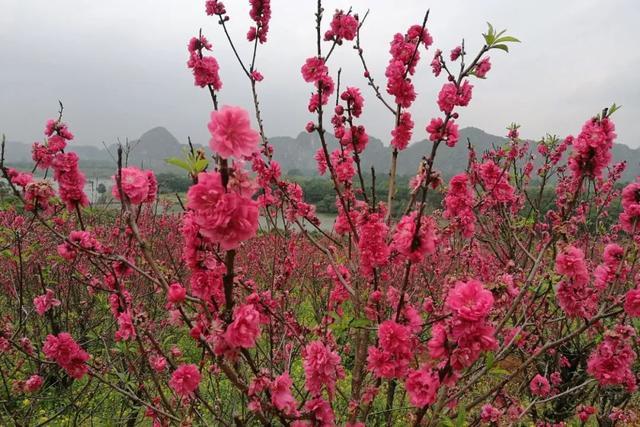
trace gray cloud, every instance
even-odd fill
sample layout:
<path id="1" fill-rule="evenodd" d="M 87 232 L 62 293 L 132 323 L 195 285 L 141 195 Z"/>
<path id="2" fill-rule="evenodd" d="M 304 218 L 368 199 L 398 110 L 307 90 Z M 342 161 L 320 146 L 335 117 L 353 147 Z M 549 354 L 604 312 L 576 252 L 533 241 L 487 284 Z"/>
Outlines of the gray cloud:
<path id="1" fill-rule="evenodd" d="M 0 55 L 3 59 L 0 74 L 0 128 L 10 139 L 31 142 L 41 139 L 44 120 L 55 115 L 58 98 L 65 102 L 66 118 L 81 144 L 113 143 L 117 138 L 135 138 L 153 126 L 165 126 L 184 142 L 188 135 L 201 144 L 207 141 L 206 123 L 212 106 L 206 91 L 196 88 L 186 67 L 186 43 L 200 28 L 214 44 L 214 55 L 219 59 L 224 86 L 220 95 L 223 104 L 251 106 L 249 89 L 215 19 L 204 15 L 204 1 L 152 0 L 55 0 L 0 0 Z M 475 81 L 474 100 L 461 114 L 460 124 L 476 126 L 499 135 L 512 120 L 523 124 L 522 133 L 534 139 L 548 132 L 563 135 L 577 132 L 583 121 L 614 101 L 625 107 L 616 114 L 619 141 L 634 147 L 640 146 L 640 90 L 637 83 L 640 55 L 635 42 L 640 39 L 640 6 L 636 0 L 496 1 L 406 0 L 398 3 L 381 0 L 324 1 L 329 16 L 333 9 L 353 7 L 359 13 L 372 9 L 363 30 L 364 52 L 378 82 L 384 87 L 384 70 L 388 57 L 388 43 L 395 32 L 404 32 L 409 25 L 420 22 L 426 6 L 431 8 L 429 28 L 437 47 L 447 52 L 465 38 L 469 52 L 480 48 L 487 20 L 523 40 L 508 55 L 499 51 L 491 53 L 493 67 L 486 81 Z M 312 117 L 305 109 L 311 88 L 301 79 L 298 71 L 305 58 L 314 54 L 314 0 L 272 0 L 273 17 L 268 43 L 259 49 L 258 68 L 266 77 L 259 87 L 267 132 L 271 135 L 296 135 Z M 344 84 L 361 87 L 366 96 L 364 123 L 371 134 L 388 141 L 393 121 L 371 94 L 354 51 L 345 44 L 333 57 L 329 66 L 334 74 L 342 66 Z M 414 81 L 420 96 L 411 111 L 416 123 L 416 139 L 423 139 L 426 122 L 438 113 L 435 98 L 443 81 L 434 79 L 428 66 L 433 52 L 425 53 Z M 248 58 L 251 49 L 244 37 L 249 25 L 247 1 L 226 0 L 232 34 L 244 58 Z"/>

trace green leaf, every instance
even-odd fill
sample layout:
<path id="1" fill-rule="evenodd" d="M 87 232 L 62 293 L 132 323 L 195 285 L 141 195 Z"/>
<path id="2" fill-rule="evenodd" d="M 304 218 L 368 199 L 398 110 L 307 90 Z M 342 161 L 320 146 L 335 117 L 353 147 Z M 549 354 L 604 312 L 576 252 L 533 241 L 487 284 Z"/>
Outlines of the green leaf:
<path id="1" fill-rule="evenodd" d="M 441 422 L 442 424 L 440 425 L 447 427 L 455 427 L 455 426 L 454 422 L 450 418 L 446 416 L 442 416 Z"/>
<path id="2" fill-rule="evenodd" d="M 197 160 L 196 161 L 194 165 L 195 172 L 199 173 L 200 172 L 204 171 L 207 167 L 209 163 L 207 159 L 205 158 L 201 158 Z"/>
<path id="3" fill-rule="evenodd" d="M 512 36 L 502 36 L 504 37 L 500 37 L 495 40 L 494 43 L 502 43 L 513 42 L 520 43 L 520 40 Z"/>
<path id="4" fill-rule="evenodd" d="M 351 322 L 350 326 L 354 328 L 363 328 L 369 326 L 371 322 L 370 321 L 370 320 L 365 318 L 361 318 L 359 319 L 355 319 Z"/>
<path id="5" fill-rule="evenodd" d="M 505 52 L 509 52 L 508 46 L 504 44 L 497 44 L 499 45 L 494 45 L 490 47 L 492 48 L 499 49 L 505 51 Z"/>
<path id="6" fill-rule="evenodd" d="M 489 373 L 495 375 L 510 375 L 510 372 L 503 368 L 495 367 L 489 371 Z"/>
<path id="7" fill-rule="evenodd" d="M 621 106 L 617 106 L 614 102 L 611 107 L 608 110 L 608 112 L 607 117 L 611 116 L 614 113 L 621 108 Z"/>
<path id="8" fill-rule="evenodd" d="M 335 312 L 331 312 L 330 311 L 329 316 L 333 318 L 334 320 L 339 321 L 341 320 L 341 316 L 337 313 Z"/>
<path id="9" fill-rule="evenodd" d="M 491 369 L 493 366 L 495 362 L 495 356 L 493 352 L 488 352 L 485 358 L 485 363 L 488 369 Z"/>
<path id="10" fill-rule="evenodd" d="M 191 169 L 189 163 L 185 160 L 174 157 L 173 157 L 165 159 L 165 163 L 176 166 L 185 170 L 189 172 Z"/>
<path id="11" fill-rule="evenodd" d="M 493 26 L 489 23 L 487 21 L 488 29 L 487 34 L 483 34 L 485 41 L 486 45 L 489 46 L 493 45 L 495 41 L 495 32 Z"/>
<path id="12" fill-rule="evenodd" d="M 463 405 L 461 408 L 456 418 L 455 427 L 464 427 L 466 418 L 466 412 Z"/>

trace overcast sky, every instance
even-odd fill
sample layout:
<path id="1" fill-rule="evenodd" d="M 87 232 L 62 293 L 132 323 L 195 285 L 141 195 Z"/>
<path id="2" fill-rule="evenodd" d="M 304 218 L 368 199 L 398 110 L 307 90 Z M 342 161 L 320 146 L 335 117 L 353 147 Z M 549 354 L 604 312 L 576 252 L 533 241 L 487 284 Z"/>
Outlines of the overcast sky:
<path id="1" fill-rule="evenodd" d="M 196 87 L 187 66 L 186 42 L 201 29 L 214 44 L 214 54 L 220 63 L 223 88 L 220 94 L 221 103 L 251 108 L 249 86 L 231 52 L 215 19 L 204 15 L 204 0 L 0 0 L 0 130 L 11 139 L 30 143 L 41 139 L 44 120 L 56 115 L 58 98 L 65 103 L 65 117 L 80 144 L 114 143 L 117 138 L 136 138 L 153 126 L 164 126 L 184 143 L 189 135 L 195 142 L 206 143 L 211 102 L 206 91 Z M 350 7 L 362 14 L 371 9 L 362 33 L 365 54 L 373 74 L 384 88 L 384 69 L 389 58 L 388 44 L 395 32 L 404 32 L 411 24 L 420 23 L 426 7 L 432 8 L 428 25 L 435 44 L 424 56 L 414 80 L 419 96 L 411 110 L 416 126 L 414 140 L 425 138 L 424 125 L 438 113 L 435 98 L 444 80 L 433 78 L 429 65 L 435 47 L 447 52 L 465 38 L 469 53 L 480 48 L 487 21 L 521 39 L 508 55 L 501 51 L 490 52 L 493 68 L 485 81 L 474 80 L 474 97 L 469 107 L 461 110 L 460 126 L 475 126 L 500 136 L 511 121 L 521 123 L 523 136 L 537 138 L 548 132 L 562 136 L 577 132 L 586 119 L 614 101 L 624 107 L 615 115 L 620 143 L 640 147 L 640 24 L 640 2 L 636 0 L 529 0 L 525 1 L 471 0 L 401 0 L 325 0 L 328 19 L 334 9 Z M 266 77 L 259 87 L 267 134 L 296 136 L 312 117 L 305 108 L 311 88 L 298 73 L 304 59 L 315 54 L 314 12 L 315 0 L 272 0 L 273 15 L 268 43 L 259 48 L 258 68 Z M 333 75 L 342 66 L 344 84 L 361 87 L 366 98 L 363 122 L 370 133 L 388 143 L 392 120 L 367 88 L 356 54 L 348 45 L 343 46 L 332 58 L 329 65 Z M 247 0 L 226 0 L 230 29 L 244 59 L 250 55 L 250 46 L 244 37 L 250 24 Z"/>

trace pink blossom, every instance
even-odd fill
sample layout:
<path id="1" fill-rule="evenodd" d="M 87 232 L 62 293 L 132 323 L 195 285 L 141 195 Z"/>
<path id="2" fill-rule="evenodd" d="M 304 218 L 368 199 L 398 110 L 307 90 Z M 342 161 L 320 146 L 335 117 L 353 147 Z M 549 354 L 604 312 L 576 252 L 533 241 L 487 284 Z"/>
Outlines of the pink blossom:
<path id="1" fill-rule="evenodd" d="M 53 158 L 52 165 L 54 172 L 54 179 L 58 182 L 60 198 L 65 204 L 69 211 L 73 211 L 79 207 L 83 207 L 88 206 L 89 201 L 84 191 L 84 187 L 86 180 L 85 176 L 79 169 L 78 165 L 79 159 L 76 153 L 71 152 L 59 153 Z"/>
<path id="2" fill-rule="evenodd" d="M 564 280 L 558 284 L 556 291 L 556 296 L 559 305 L 569 317 L 580 317 L 588 319 L 597 313 L 598 306 L 598 295 L 595 288 L 589 287 L 587 283 L 577 282 L 568 282 Z"/>
<path id="3" fill-rule="evenodd" d="M 46 289 L 45 294 L 39 296 L 34 298 L 33 303 L 35 307 L 37 313 L 41 316 L 49 310 L 54 307 L 60 306 L 62 304 L 58 299 L 54 298 L 54 292 L 50 289 Z"/>
<path id="4" fill-rule="evenodd" d="M 335 40 L 340 44 L 343 39 L 351 41 L 355 38 L 358 25 L 358 20 L 353 16 L 349 14 L 345 14 L 342 10 L 336 10 L 330 25 L 330 29 L 324 35 L 324 40 Z"/>
<path id="5" fill-rule="evenodd" d="M 243 156 L 249 157 L 258 150 L 258 143 L 260 139 L 259 133 L 252 129 L 247 111 L 239 107 L 223 106 L 221 110 L 212 112 L 210 121 L 208 127 L 212 137 L 210 141 L 210 148 L 215 152 L 225 158 L 232 157 L 240 158 Z"/>
<path id="6" fill-rule="evenodd" d="M 47 180 L 36 180 L 27 184 L 24 191 L 25 205 L 25 209 L 29 211 L 34 211 L 38 209 L 46 212 L 51 210 L 53 206 L 51 202 L 55 194 L 50 182 Z"/>
<path id="7" fill-rule="evenodd" d="M 628 391 L 632 392 L 636 390 L 636 379 L 632 370 L 632 366 L 637 357 L 631 346 L 631 337 L 636 334 L 632 327 L 619 325 L 614 330 L 610 330 L 605 333 L 604 339 L 591 354 L 587 362 L 587 372 L 596 378 L 601 386 L 616 385 L 625 385 Z"/>
<path id="8" fill-rule="evenodd" d="M 303 365 L 305 373 L 307 390 L 315 396 L 320 395 L 324 387 L 331 397 L 334 393 L 337 380 L 344 377 L 344 372 L 340 362 L 340 356 L 334 351 L 320 341 L 313 341 L 305 347 L 303 355 Z"/>
<path id="9" fill-rule="evenodd" d="M 26 391 L 30 392 L 34 392 L 40 389 L 44 383 L 44 379 L 39 375 L 34 374 L 29 377 L 25 382 L 25 387 Z"/>
<path id="10" fill-rule="evenodd" d="M 52 163 L 54 154 L 47 146 L 39 144 L 37 142 L 32 145 L 32 158 L 34 162 L 36 162 L 37 167 L 44 170 L 50 167 Z"/>
<path id="11" fill-rule="evenodd" d="M 610 163 L 612 156 L 611 152 L 616 135 L 614 123 L 607 118 L 600 119 L 594 118 L 589 120 L 584 124 L 580 133 L 577 138 L 573 139 L 573 152 L 569 160 L 569 168 L 573 171 L 575 178 L 583 175 L 593 178 L 600 178 L 605 167 Z"/>
<path id="12" fill-rule="evenodd" d="M 222 15 L 226 14 L 226 11 L 223 3 L 218 0 L 206 0 L 205 5 L 205 7 L 207 15 Z"/>
<path id="13" fill-rule="evenodd" d="M 295 415 L 298 413 L 297 409 L 297 403 L 291 393 L 292 381 L 288 373 L 286 372 L 276 378 L 270 385 L 271 399 L 272 404 L 279 410 L 283 411 L 284 415 Z"/>
<path id="14" fill-rule="evenodd" d="M 339 150 L 341 149 L 336 149 L 330 155 L 332 164 L 333 164 L 338 181 L 346 183 L 347 182 L 351 182 L 352 177 L 356 174 L 355 170 L 353 158 L 351 156 L 351 151 L 347 149 Z"/>
<path id="15" fill-rule="evenodd" d="M 405 385 L 411 404 L 419 408 L 435 403 L 437 393 L 440 386 L 439 374 L 424 364 L 419 370 L 411 370 L 408 375 Z"/>
<path id="16" fill-rule="evenodd" d="M 19 172 L 15 170 L 9 170 L 9 174 L 11 178 L 11 183 L 17 186 L 25 187 L 32 182 L 33 178 L 32 174 L 24 172 Z"/>
<path id="17" fill-rule="evenodd" d="M 56 336 L 51 334 L 46 337 L 42 350 L 47 359 L 55 361 L 61 367 L 65 370 L 68 375 L 76 379 L 80 379 L 87 373 L 88 369 L 86 362 L 90 357 L 73 339 L 70 334 L 63 332 Z"/>
<path id="18" fill-rule="evenodd" d="M 455 106 L 467 106 L 471 99 L 473 86 L 469 84 L 467 80 L 465 80 L 460 87 L 451 82 L 444 85 L 439 93 L 437 102 L 442 112 L 449 114 L 452 112 Z"/>
<path id="19" fill-rule="evenodd" d="M 595 414 L 597 412 L 596 408 L 592 406 L 578 405 L 576 408 L 577 415 L 580 420 L 584 423 L 585 422 L 589 419 L 591 415 Z"/>
<path id="20" fill-rule="evenodd" d="M 127 341 L 136 338 L 136 333 L 135 328 L 133 324 L 133 319 L 129 311 L 122 311 L 117 317 L 118 329 L 115 334 L 115 341 Z"/>
<path id="21" fill-rule="evenodd" d="M 362 113 L 364 103 L 364 99 L 359 89 L 355 87 L 347 87 L 345 91 L 341 94 L 340 98 L 347 102 L 347 107 L 353 117 L 359 117 Z"/>
<path id="22" fill-rule="evenodd" d="M 171 378 L 169 381 L 169 385 L 179 396 L 188 396 L 194 393 L 197 389 L 201 379 L 201 376 L 197 366 L 194 364 L 181 364 L 172 374 Z"/>
<path id="23" fill-rule="evenodd" d="M 386 68 L 385 75 L 387 78 L 387 92 L 391 95 L 395 96 L 395 103 L 405 108 L 409 108 L 415 99 L 416 98 L 416 94 L 414 86 L 410 79 L 405 78 L 405 72 L 406 68 L 404 63 L 400 60 L 396 60 L 392 59 Z"/>
<path id="24" fill-rule="evenodd" d="M 433 59 L 430 65 L 431 65 L 433 74 L 437 77 L 439 76 L 442 70 L 442 61 L 441 59 L 442 55 L 442 51 L 438 48 L 435 52 Z"/>
<path id="25" fill-rule="evenodd" d="M 352 126 L 347 128 L 343 136 L 340 141 L 341 144 L 354 149 L 357 153 L 361 153 L 366 147 L 369 141 L 369 137 L 364 127 L 365 126 Z"/>
<path id="26" fill-rule="evenodd" d="M 259 82 L 263 81 L 264 77 L 259 71 L 255 70 L 251 72 L 251 76 L 254 81 Z"/>
<path id="27" fill-rule="evenodd" d="M 194 78 L 194 85 L 201 87 L 210 86 L 215 90 L 220 90 L 222 87 L 222 82 L 219 75 L 219 65 L 215 57 L 209 56 L 205 56 L 201 57 L 196 54 L 192 55 L 187 63 L 188 67 L 191 68 Z"/>
<path id="28" fill-rule="evenodd" d="M 388 227 L 385 222 L 382 214 L 378 213 L 362 214 L 358 219 L 357 223 L 357 227 L 360 238 L 358 245 L 360 253 L 360 264 L 363 274 L 369 276 L 373 274 L 373 270 L 388 263 L 389 259 L 390 249 L 385 241 L 388 233 Z"/>
<path id="29" fill-rule="evenodd" d="M 477 64 L 474 70 L 474 74 L 479 78 L 485 78 L 489 70 L 490 72 L 491 66 L 490 59 L 489 57 L 485 57 L 480 60 Z"/>
<path id="30" fill-rule="evenodd" d="M 490 404 L 484 404 L 481 408 L 480 415 L 482 422 L 487 423 L 498 423 L 502 414 L 500 410 L 499 410 Z"/>
<path id="31" fill-rule="evenodd" d="M 157 182 L 151 170 L 144 171 L 134 167 L 121 168 L 121 185 L 122 191 L 127 197 L 130 203 L 134 204 L 138 204 L 155 199 L 155 193 L 157 190 Z M 114 182 L 112 189 L 112 194 L 117 200 L 121 200 L 120 190 L 118 186 L 118 175 L 114 175 L 112 178 Z M 152 188 L 150 193 L 150 184 L 155 184 L 155 188 Z"/>
<path id="32" fill-rule="evenodd" d="M 444 217 L 453 220 L 456 227 L 461 229 L 463 236 L 469 238 L 473 236 L 475 229 L 475 223 L 476 219 L 473 210 L 475 203 L 475 196 L 469 184 L 469 179 L 466 173 L 462 173 L 453 177 L 449 184 L 449 189 L 444 200 L 445 210 Z"/>
<path id="33" fill-rule="evenodd" d="M 548 381 L 543 375 L 537 374 L 530 382 L 529 386 L 531 393 L 535 396 L 544 397 L 548 396 L 551 390 L 551 387 Z"/>
<path id="34" fill-rule="evenodd" d="M 456 61 L 460 56 L 462 52 L 462 46 L 458 46 L 451 50 L 450 55 L 450 60 L 452 61 Z"/>
<path id="35" fill-rule="evenodd" d="M 446 301 L 446 307 L 462 319 L 469 321 L 477 321 L 486 317 L 493 306 L 494 299 L 492 293 L 484 288 L 481 282 L 475 279 L 471 279 L 465 282 L 461 281 L 456 282 L 455 287 L 449 291 Z"/>
<path id="36" fill-rule="evenodd" d="M 400 116 L 397 126 L 393 129 L 391 133 L 392 137 L 391 144 L 395 149 L 400 150 L 404 150 L 408 145 L 412 136 L 412 132 L 414 125 L 414 123 L 411 118 L 411 114 L 408 112 L 403 112 Z"/>
<path id="37" fill-rule="evenodd" d="M 251 27 L 250 28 L 247 34 L 247 40 L 251 42 L 257 39 L 261 43 L 265 43 L 267 40 L 267 35 L 269 28 L 269 23 L 271 16 L 270 0 L 250 0 L 251 7 L 250 14 L 251 19 L 257 24 Z"/>
<path id="38" fill-rule="evenodd" d="M 239 246 L 241 242 L 254 236 L 258 227 L 258 210 L 257 203 L 251 199 L 236 192 L 226 192 L 222 182 L 221 175 L 217 172 L 199 173 L 197 184 L 191 186 L 187 194 L 188 200 L 187 206 L 194 211 L 194 221 L 200 229 L 202 236 L 213 242 L 218 243 L 226 250 L 233 249 Z"/>
<path id="39" fill-rule="evenodd" d="M 227 328 L 225 335 L 225 340 L 230 347 L 253 348 L 260 333 L 260 314 L 253 304 L 246 304 L 235 308 L 233 315 L 233 322 Z"/>
<path id="40" fill-rule="evenodd" d="M 332 409 L 330 404 L 327 401 L 320 397 L 318 397 L 308 401 L 305 405 L 306 409 L 313 414 L 313 426 L 324 427 L 331 427 L 335 426 L 335 416 Z M 297 426 L 292 426 L 293 427 L 299 427 Z"/>
<path id="41" fill-rule="evenodd" d="M 628 291 L 625 296 L 624 309 L 627 314 L 631 317 L 635 318 L 640 317 L 640 289 L 636 288 Z"/>
<path id="42" fill-rule="evenodd" d="M 168 299 L 169 303 L 176 304 L 181 304 L 186 298 L 186 290 L 180 283 L 174 283 L 170 285 L 168 292 Z"/>
<path id="43" fill-rule="evenodd" d="M 392 320 L 388 320 L 380 324 L 378 331 L 379 344 L 378 347 L 370 347 L 368 351 L 368 356 L 367 361 L 369 370 L 373 372 L 377 377 L 384 378 L 398 378 L 406 375 L 413 352 L 413 347 L 415 343 L 414 339 L 408 328 Z"/>
<path id="44" fill-rule="evenodd" d="M 638 223 L 640 219 L 640 181 L 636 181 L 629 184 L 622 190 L 622 200 L 621 202 L 623 211 L 620 215 L 619 219 L 623 229 L 631 234 L 640 231 L 640 227 Z"/>
<path id="45" fill-rule="evenodd" d="M 165 357 L 156 354 L 149 356 L 149 362 L 151 367 L 157 372 L 162 372 L 166 369 L 167 365 L 167 361 Z"/>
<path id="46" fill-rule="evenodd" d="M 622 260 L 624 255 L 624 249 L 620 245 L 613 243 L 605 245 L 603 256 L 603 259 L 607 266 L 611 267 L 616 268 Z"/>
<path id="47" fill-rule="evenodd" d="M 319 81 L 320 79 L 328 74 L 328 69 L 324 62 L 323 58 L 316 57 L 313 57 L 306 59 L 305 64 L 302 66 L 301 71 L 304 80 L 310 83 Z"/>
<path id="48" fill-rule="evenodd" d="M 439 141 L 446 141 L 447 146 L 454 147 L 459 138 L 458 127 L 456 123 L 451 119 L 447 121 L 446 127 L 444 126 L 444 122 L 442 118 L 433 118 L 430 122 L 426 129 L 426 130 L 429 135 L 429 140 L 434 142 Z"/>
<path id="49" fill-rule="evenodd" d="M 514 193 L 514 189 L 510 184 L 508 180 L 508 174 L 491 160 L 487 160 L 478 167 L 478 172 L 485 190 L 490 197 L 488 200 L 485 200 L 485 205 L 489 206 L 493 203 L 509 203 L 513 202 L 515 198 Z"/>
<path id="50" fill-rule="evenodd" d="M 589 275 L 582 250 L 572 245 L 569 245 L 556 255 L 556 264 L 555 268 L 557 273 L 564 275 L 571 279 L 574 284 L 579 285 L 585 284 L 589 279 Z"/>
<path id="51" fill-rule="evenodd" d="M 422 216 L 419 231 L 420 232 L 416 233 L 417 226 L 416 222 L 417 212 L 415 211 L 410 214 L 402 217 L 396 226 L 396 230 L 391 243 L 391 249 L 395 250 L 404 256 L 412 262 L 417 263 L 421 262 L 425 255 L 435 251 L 435 235 L 434 231 L 435 225 L 433 221 L 430 217 Z"/>

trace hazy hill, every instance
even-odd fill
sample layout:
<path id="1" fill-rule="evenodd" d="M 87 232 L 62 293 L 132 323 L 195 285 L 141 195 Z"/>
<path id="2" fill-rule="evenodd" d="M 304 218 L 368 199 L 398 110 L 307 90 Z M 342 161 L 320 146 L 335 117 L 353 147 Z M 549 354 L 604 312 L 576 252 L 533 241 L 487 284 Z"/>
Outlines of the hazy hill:
<path id="1" fill-rule="evenodd" d="M 180 156 L 185 144 L 181 144 L 168 130 L 162 127 L 156 127 L 144 133 L 139 139 L 129 142 L 132 148 L 128 161 L 130 165 L 136 165 L 164 172 L 176 171 L 174 167 L 167 165 L 163 160 L 172 156 Z M 271 137 L 270 142 L 275 150 L 274 158 L 280 162 L 283 172 L 293 171 L 299 174 L 316 175 L 315 153 L 320 146 L 317 135 L 303 132 L 296 137 Z M 469 140 L 479 154 L 493 146 L 500 146 L 506 142 L 505 138 L 489 134 L 477 128 L 468 127 L 460 131 L 460 141 L 454 149 L 442 145 L 436 160 L 436 167 L 447 178 L 464 169 L 467 163 L 467 140 Z M 116 145 L 111 145 L 106 149 L 101 147 L 77 145 L 73 141 L 69 146 L 69 150 L 77 152 L 81 159 L 81 167 L 94 174 L 110 174 L 115 167 Z M 372 165 L 381 177 L 388 172 L 390 161 L 390 150 L 379 139 L 372 137 L 362 157 L 363 170 L 369 172 Z M 421 158 L 430 152 L 431 142 L 424 140 L 414 143 L 399 154 L 398 173 L 402 175 L 411 175 L 415 173 Z M 640 175 L 640 149 L 633 149 L 623 144 L 615 144 L 613 151 L 614 162 L 626 160 L 628 164 L 623 180 L 629 181 Z M 15 164 L 31 162 L 30 145 L 8 141 L 6 157 L 9 163 Z M 335 139 L 329 135 L 327 140 L 331 150 L 338 146 Z"/>

